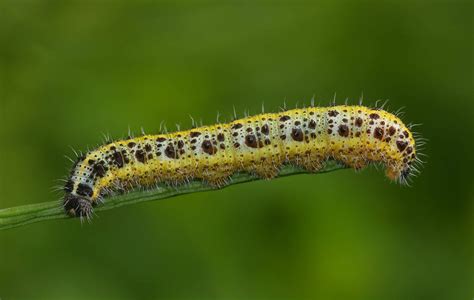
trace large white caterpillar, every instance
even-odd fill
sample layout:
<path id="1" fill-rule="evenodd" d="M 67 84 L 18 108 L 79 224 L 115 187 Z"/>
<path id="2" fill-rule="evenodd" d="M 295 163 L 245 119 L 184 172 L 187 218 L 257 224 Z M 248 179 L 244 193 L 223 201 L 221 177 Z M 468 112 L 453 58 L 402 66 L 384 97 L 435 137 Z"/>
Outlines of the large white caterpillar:
<path id="1" fill-rule="evenodd" d="M 282 112 L 261 114 L 225 123 L 166 134 L 148 135 L 111 142 L 88 153 L 77 161 L 65 186 L 64 206 L 67 213 L 73 216 L 89 217 L 95 204 L 107 195 L 113 192 L 133 189 L 137 186 L 151 186 L 159 182 L 178 183 L 193 179 L 201 179 L 216 187 L 223 185 L 232 173 L 241 171 L 252 172 L 263 178 L 273 178 L 278 174 L 280 166 L 288 163 L 295 164 L 312 171 L 319 170 L 327 159 L 337 160 L 355 169 L 360 169 L 372 162 L 380 162 L 386 166 L 386 175 L 393 180 L 404 182 L 415 169 L 414 165 L 418 161 L 415 140 L 411 132 L 398 117 L 380 109 L 372 109 L 362 106 L 314 107 L 290 110 Z"/>

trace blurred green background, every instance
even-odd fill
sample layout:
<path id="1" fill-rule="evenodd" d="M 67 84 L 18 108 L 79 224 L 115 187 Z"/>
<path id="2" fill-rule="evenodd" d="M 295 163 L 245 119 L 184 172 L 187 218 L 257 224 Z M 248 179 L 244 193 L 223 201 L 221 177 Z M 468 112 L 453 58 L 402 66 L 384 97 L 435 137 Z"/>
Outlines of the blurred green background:
<path id="1" fill-rule="evenodd" d="M 306 175 L 234 186 L 226 189 L 136 205 L 100 213 L 91 226 L 75 220 L 49 221 L 0 232 L 0 299 L 414 299 L 471 299 L 474 295 L 474 247 L 473 117 L 473 1 L 372 1 L 285 2 L 250 2 L 226 4 L 216 2 L 88 1 L 3 1 L 0 5 L 0 107 L 1 118 L 0 177 L 0 208 L 60 199 L 51 189 L 68 171 L 70 164 L 63 155 L 73 156 L 71 148 L 85 150 L 100 143 L 105 132 L 118 139 L 129 130 L 155 132 L 163 119 L 170 129 L 177 123 L 185 128 L 190 126 L 189 114 L 207 124 L 215 123 L 217 112 L 228 118 L 234 105 L 238 112 L 258 113 L 263 102 L 267 110 L 274 111 L 286 101 L 289 107 L 308 102 L 313 95 L 325 106 L 336 91 L 341 104 L 347 96 L 355 103 L 363 91 L 367 105 L 378 99 L 390 99 L 389 108 L 393 110 L 406 106 L 404 121 L 424 124 L 417 129 L 427 138 L 427 163 L 410 188 L 391 183 L 373 167 L 357 174 L 351 170 L 312 176 Z"/>

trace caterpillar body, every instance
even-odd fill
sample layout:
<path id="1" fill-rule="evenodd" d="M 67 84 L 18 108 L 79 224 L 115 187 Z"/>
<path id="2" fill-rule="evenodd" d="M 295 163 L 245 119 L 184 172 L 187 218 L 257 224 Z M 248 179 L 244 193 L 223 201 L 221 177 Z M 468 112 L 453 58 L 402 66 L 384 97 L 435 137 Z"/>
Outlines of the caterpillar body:
<path id="1" fill-rule="evenodd" d="M 404 182 L 414 169 L 417 158 L 415 140 L 412 133 L 397 116 L 380 109 L 373 109 L 362 106 L 341 105 L 328 107 L 312 107 L 290 110 L 277 113 L 265 113 L 225 123 L 166 134 L 148 135 L 111 142 L 96 149 L 79 158 L 72 170 L 65 186 L 64 206 L 66 213 L 72 216 L 90 217 L 93 207 L 105 197 L 113 193 L 126 191 L 138 187 L 151 187 L 160 182 L 176 184 L 193 179 L 200 179 L 216 187 L 224 185 L 229 177 L 236 172 L 250 172 L 267 179 L 277 176 L 280 168 L 283 164 L 295 164 L 311 171 L 318 171 L 328 159 L 337 160 L 355 169 L 360 169 L 373 162 L 382 163 L 386 169 L 386 175 L 392 180 Z"/>

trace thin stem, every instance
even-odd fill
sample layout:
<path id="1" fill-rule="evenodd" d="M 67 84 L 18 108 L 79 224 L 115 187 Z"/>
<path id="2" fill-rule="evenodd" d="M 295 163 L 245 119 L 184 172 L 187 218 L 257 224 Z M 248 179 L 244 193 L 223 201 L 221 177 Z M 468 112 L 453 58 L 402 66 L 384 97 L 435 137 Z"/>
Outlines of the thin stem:
<path id="1" fill-rule="evenodd" d="M 199 181 L 193 181 L 189 183 L 175 187 L 160 185 L 156 189 L 133 191 L 123 195 L 106 198 L 105 203 L 100 205 L 95 208 L 95 212 L 103 211 L 126 205 L 142 202 L 169 198 L 184 194 L 213 190 L 217 190 Z M 0 210 L 0 230 L 22 226 L 27 224 L 39 222 L 44 220 L 70 218 L 64 211 L 61 203 L 56 201 L 27 205 L 3 209 Z M 231 177 L 231 179 L 225 187 L 236 184 L 259 180 L 257 176 L 245 173 L 237 173 Z M 284 166 L 277 177 L 283 177 L 300 174 L 309 173 L 309 172 L 294 166 Z M 333 171 L 345 168 L 346 167 L 334 161 L 328 161 L 322 169 L 317 172 L 319 174 Z"/>

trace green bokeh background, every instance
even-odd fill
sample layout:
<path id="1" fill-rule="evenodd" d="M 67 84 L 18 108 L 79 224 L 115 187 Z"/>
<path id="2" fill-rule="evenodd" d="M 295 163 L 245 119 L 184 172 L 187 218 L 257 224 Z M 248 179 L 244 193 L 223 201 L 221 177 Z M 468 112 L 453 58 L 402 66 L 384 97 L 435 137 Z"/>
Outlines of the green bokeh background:
<path id="1" fill-rule="evenodd" d="M 388 182 L 380 169 L 370 168 L 357 174 L 352 169 L 321 175 L 306 175 L 234 186 L 221 190 L 130 206 L 100 213 L 91 225 L 74 220 L 49 221 L 0 232 L 0 299 L 448 299 L 473 299 L 474 283 L 473 80 L 473 6 L 471 1 L 372 1 L 224 3 L 212 2 L 179 2 L 8 1 L 0 3 L 0 208 L 59 199 L 60 195 L 51 191 L 57 179 L 66 176 L 70 164 L 63 155 L 73 156 L 71 148 L 85 150 L 101 142 L 103 133 L 116 138 L 124 136 L 128 130 L 156 132 L 162 119 L 169 126 L 190 127 L 189 113 L 206 124 L 215 123 L 217 112 L 227 119 L 233 111 L 258 113 L 263 102 L 267 111 L 275 111 L 285 102 L 291 107 L 308 103 L 313 95 L 325 106 L 336 92 L 341 104 L 347 96 L 355 104 L 362 92 L 368 105 L 379 99 L 390 99 L 389 109 L 405 108 L 404 121 L 424 124 L 416 129 L 429 139 L 425 152 L 429 156 L 421 174 L 409 188 Z"/>

